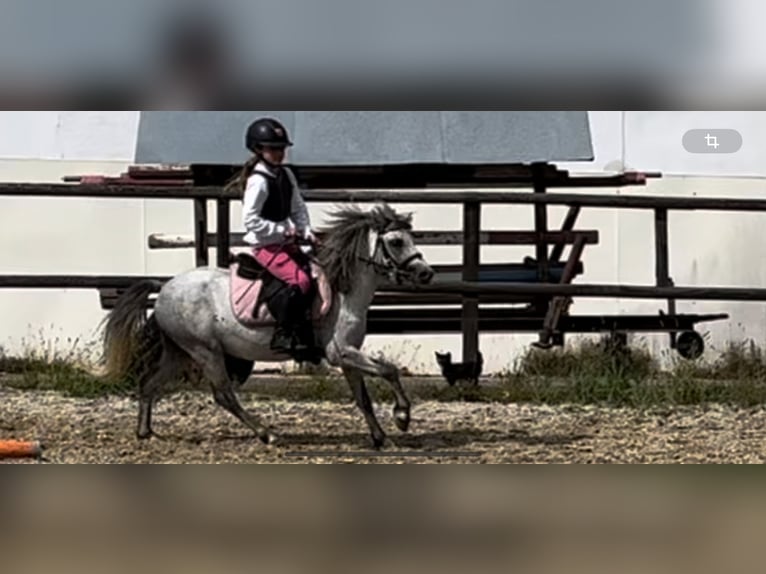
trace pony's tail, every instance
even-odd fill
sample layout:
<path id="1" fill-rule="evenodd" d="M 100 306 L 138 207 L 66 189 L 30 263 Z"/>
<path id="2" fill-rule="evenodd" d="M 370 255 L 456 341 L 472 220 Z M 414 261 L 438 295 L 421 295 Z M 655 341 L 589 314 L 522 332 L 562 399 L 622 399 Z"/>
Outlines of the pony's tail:
<path id="1" fill-rule="evenodd" d="M 148 319 L 146 312 L 150 295 L 160 290 L 162 284 L 149 280 L 136 283 L 125 292 L 107 318 L 104 331 L 104 362 L 108 378 L 114 382 L 123 381 L 129 378 L 139 377 L 161 356 L 162 344 L 162 334 L 153 313 Z"/>
<path id="2" fill-rule="evenodd" d="M 247 186 L 247 182 L 256 166 L 261 159 L 259 155 L 254 155 L 251 159 L 247 161 L 240 173 L 230 180 L 228 184 L 225 186 L 225 190 L 232 193 L 236 192 L 238 195 L 243 196 Z"/>

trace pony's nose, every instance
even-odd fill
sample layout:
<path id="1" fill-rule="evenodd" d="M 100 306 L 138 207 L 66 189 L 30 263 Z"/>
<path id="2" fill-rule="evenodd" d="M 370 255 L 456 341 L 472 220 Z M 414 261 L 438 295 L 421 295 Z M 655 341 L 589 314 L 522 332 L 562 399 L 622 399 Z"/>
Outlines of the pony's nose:
<path id="1" fill-rule="evenodd" d="M 435 274 L 433 270 L 429 268 L 427 268 L 420 271 L 417 276 L 419 282 L 423 284 L 430 284 L 433 279 Z"/>

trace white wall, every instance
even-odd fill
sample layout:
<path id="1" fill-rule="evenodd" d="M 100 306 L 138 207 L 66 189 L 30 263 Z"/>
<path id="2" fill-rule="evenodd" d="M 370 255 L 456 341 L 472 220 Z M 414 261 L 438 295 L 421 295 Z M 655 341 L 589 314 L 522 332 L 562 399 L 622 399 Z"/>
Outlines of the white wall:
<path id="1" fill-rule="evenodd" d="M 154 232 L 192 234 L 192 205 L 186 202 L 0 198 L 0 273 L 79 274 L 173 274 L 194 266 L 193 251 L 148 251 L 146 237 Z M 647 112 L 595 111 L 590 113 L 596 157 L 592 164 L 561 164 L 574 172 L 605 172 L 626 168 L 665 172 L 671 175 L 643 189 L 585 190 L 581 193 L 766 197 L 766 165 L 758 154 L 766 137 L 766 112 Z M 140 113 L 129 111 L 0 112 L 0 181 L 58 182 L 65 175 L 89 173 L 120 174 L 132 162 Z M 766 282 L 766 251 L 759 240 L 766 215 L 727 213 L 671 213 L 671 273 L 679 285 L 763 286 Z M 0 345 L 15 351 L 31 339 L 59 340 L 59 347 L 69 338 L 93 339 L 102 316 L 97 293 L 88 291 L 0 291 Z M 585 256 L 586 275 L 579 281 L 654 284 L 653 219 L 651 212 L 585 210 L 579 226 L 600 230 L 602 244 L 588 249 Z M 713 346 L 733 338 L 766 336 L 766 308 L 758 303 L 680 302 L 681 312 L 731 312 L 733 320 L 711 327 Z M 460 336 L 432 337 L 372 337 L 369 348 L 382 349 L 411 367 L 433 369 L 433 351 L 450 350 L 460 358 Z M 680 144 L 687 128 L 738 128 L 746 144 L 737 156 L 690 156 Z M 490 371 L 506 368 L 534 337 L 518 335 L 482 336 L 482 346 Z M 666 304 L 661 301 L 580 300 L 572 311 L 585 314 L 655 313 Z M 487 229 L 533 228 L 532 207 L 490 207 L 484 209 L 484 224 Z M 416 224 L 423 229 L 460 228 L 460 207 L 400 206 L 416 211 Z M 482 255 L 487 262 L 515 260 L 534 252 L 532 247 L 504 249 L 485 248 Z M 459 262 L 460 248 L 425 248 L 425 255 L 435 263 Z M 321 222 L 325 205 L 311 205 L 316 222 Z M 552 226 L 564 216 L 564 208 L 551 209 Z M 652 336 L 658 351 L 667 347 L 665 336 Z M 241 210 L 233 208 L 235 227 Z"/>
<path id="2" fill-rule="evenodd" d="M 0 111 L 0 132 L 3 136 L 0 140 L 0 159 L 75 161 L 105 161 L 132 162 L 135 152 L 140 112 L 131 111 Z"/>

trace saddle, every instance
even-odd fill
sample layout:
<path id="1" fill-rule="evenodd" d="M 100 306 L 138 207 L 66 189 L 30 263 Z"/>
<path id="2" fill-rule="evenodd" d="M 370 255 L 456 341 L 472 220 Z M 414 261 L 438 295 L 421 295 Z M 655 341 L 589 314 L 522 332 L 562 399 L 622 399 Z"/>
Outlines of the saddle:
<path id="1" fill-rule="evenodd" d="M 230 295 L 233 313 L 239 322 L 244 326 L 251 329 L 276 322 L 267 305 L 275 294 L 286 287 L 284 283 L 272 275 L 249 254 L 241 253 L 232 256 L 230 266 Z M 332 303 L 332 291 L 323 270 L 315 263 L 307 260 L 303 262 L 312 280 L 312 317 L 316 321 L 326 316 Z"/>

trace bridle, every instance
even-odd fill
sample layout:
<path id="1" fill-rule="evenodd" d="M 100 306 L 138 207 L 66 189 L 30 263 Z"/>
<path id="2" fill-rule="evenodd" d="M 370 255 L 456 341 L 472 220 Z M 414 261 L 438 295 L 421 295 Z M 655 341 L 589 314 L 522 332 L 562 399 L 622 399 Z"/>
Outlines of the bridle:
<path id="1" fill-rule="evenodd" d="M 382 237 L 385 234 L 377 234 L 376 244 L 374 254 L 381 250 L 384 260 L 383 264 L 372 259 L 360 257 L 361 261 L 375 268 L 376 272 L 387 275 L 394 280 L 400 285 L 406 280 L 411 280 L 415 272 L 410 266 L 415 261 L 419 260 L 424 261 L 424 255 L 418 251 L 412 255 L 401 261 L 397 260 L 390 251 L 386 243 Z"/>
<path id="2" fill-rule="evenodd" d="M 388 276 L 400 285 L 406 280 L 412 280 L 415 270 L 409 268 L 413 262 L 419 260 L 424 261 L 424 257 L 422 253 L 416 250 L 416 252 L 402 261 L 398 261 L 390 251 L 382 237 L 385 233 L 376 233 L 377 238 L 374 253 L 377 254 L 379 250 L 383 253 L 384 263 L 377 262 L 374 257 L 372 259 L 360 256 L 358 259 L 362 262 L 374 268 L 376 273 Z M 299 245 L 311 246 L 313 252 L 316 246 L 312 243 L 297 238 L 295 242 Z M 319 264 L 314 252 L 304 254 L 314 263 Z"/>

